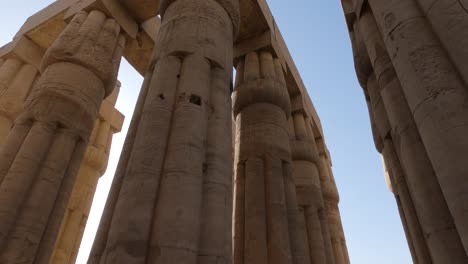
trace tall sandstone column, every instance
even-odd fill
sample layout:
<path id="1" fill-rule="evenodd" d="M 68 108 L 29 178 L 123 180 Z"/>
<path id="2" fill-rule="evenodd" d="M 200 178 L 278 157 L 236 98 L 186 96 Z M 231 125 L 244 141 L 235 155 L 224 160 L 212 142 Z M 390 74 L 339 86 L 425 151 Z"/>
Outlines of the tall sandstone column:
<path id="1" fill-rule="evenodd" d="M 31 92 L 33 86 L 39 75 L 39 70 L 40 60 L 42 59 L 43 51 L 31 41 L 24 37 L 21 38 L 8 44 L 0 49 L 0 53 L 3 49 L 7 50 L 0 59 L 0 148 L 6 140 L 15 119 L 23 112 L 25 100 Z"/>
<path id="2" fill-rule="evenodd" d="M 104 174 L 107 168 L 113 135 L 121 130 L 123 123 L 123 115 L 114 107 L 120 90 L 120 84 L 119 82 L 110 96 L 106 98 L 101 106 L 98 116 L 95 122 L 93 131 L 91 134 L 84 158 L 81 164 L 77 178 L 73 188 L 61 226 L 59 234 L 51 260 L 50 264 L 74 264 L 76 260 L 84 231 L 88 218 L 99 178 Z"/>
<path id="3" fill-rule="evenodd" d="M 335 262 L 337 264 L 346 264 L 350 262 L 348 254 L 346 242 L 343 229 L 338 205 L 339 203 L 339 196 L 332 170 L 328 151 L 323 138 L 315 140 L 318 148 L 320 161 L 319 168 L 320 181 L 323 195 L 324 198 L 325 210 L 328 220 L 333 251 Z"/>
<path id="4" fill-rule="evenodd" d="M 391 131 L 392 127 L 387 115 L 383 99 L 380 93 L 381 89 L 376 80 L 373 73 L 369 78 L 365 88 L 369 95 L 370 103 L 370 109 L 376 129 L 373 131 L 382 143 L 379 145 L 381 146 L 378 150 L 384 157 L 386 164 L 389 169 L 391 183 L 393 187 L 397 202 L 400 210 L 404 225 L 407 229 L 407 235 L 409 239 L 410 248 L 415 256 L 415 263 L 431 263 L 432 261 L 429 254 L 425 238 L 420 225 L 419 219 L 416 215 L 413 202 L 409 192 L 405 177 L 401 168 L 400 162 L 395 149 Z"/>
<path id="5" fill-rule="evenodd" d="M 257 51 L 248 54 L 238 62 L 233 111 L 236 122 L 235 176 L 234 249 L 234 264 L 287 264 L 298 263 L 302 254 L 296 254 L 304 245 L 300 244 L 300 230 L 298 224 L 298 209 L 294 182 L 292 176 L 291 156 L 287 124 L 291 111 L 290 101 L 280 61 L 267 51 Z"/>
<path id="6" fill-rule="evenodd" d="M 432 260 L 436 263 L 462 263 L 467 261 L 467 257 L 460 239 L 459 231 L 453 223 L 453 220 L 434 169 L 427 155 L 427 149 L 421 138 L 420 133 L 415 122 L 392 63 L 390 57 L 386 51 L 384 42 L 371 9 L 367 8 L 362 10 L 358 26 L 363 35 L 362 39 L 366 45 L 369 56 L 375 70 L 376 78 L 368 87 L 374 104 L 380 104 L 379 110 L 375 111 L 377 127 L 388 120 L 386 126 L 390 125 L 392 129 L 392 136 L 395 148 L 407 176 L 408 189 L 411 193 L 416 211 L 427 245 L 421 243 L 422 239 L 415 240 L 415 247 L 420 263 L 428 262 L 428 255 L 424 251 L 424 247 L 428 248 Z M 386 139 L 387 135 L 380 128 L 382 138 Z M 393 144 L 385 144 L 389 146 L 393 149 Z M 389 149 L 384 149 L 388 156 Z M 410 209 L 411 205 L 403 205 Z M 417 229 L 412 231 L 417 234 Z M 447 244 L 452 245 L 447 248 Z"/>
<path id="7" fill-rule="evenodd" d="M 99 112 L 84 159 L 80 167 L 76 182 L 73 188 L 72 195 L 67 209 L 51 263 L 74 263 L 77 255 L 86 222 L 99 176 L 104 174 L 107 163 L 113 133 L 120 131 L 123 120 L 123 116 L 114 107 L 120 88 L 120 82 L 111 95 L 105 99 Z M 1 85 L 0 94 L 0 129 L 5 136 L 0 136 L 0 147 L 6 140 L 14 120 L 24 112 L 24 105 L 31 91 L 34 84 L 40 76 L 38 71 L 44 52 L 37 45 L 26 37 L 22 36 L 14 40 L 0 49 L 1 56 L 0 63 L 0 81 Z"/>
<path id="8" fill-rule="evenodd" d="M 460 49 L 450 47 L 449 42 L 455 45 L 454 40 L 462 42 L 466 35 L 454 36 L 460 33 L 458 25 L 464 25 L 465 12 L 460 18 L 461 24 L 453 23 L 454 34 L 440 33 L 449 29 L 445 26 L 432 27 L 430 23 L 445 24 L 453 15 L 435 21 L 434 11 L 425 16 L 425 11 L 429 12 L 428 5 L 429 1 L 421 1 L 393 0 L 389 1 L 377 0 L 368 0 L 382 35 L 384 42 L 401 83 L 402 90 L 405 96 L 437 178 L 465 250 L 465 256 L 468 251 L 468 201 L 468 182 L 466 178 L 468 171 L 466 164 L 468 157 L 468 128 L 465 123 L 468 118 L 468 95 L 466 79 L 466 69 L 456 67 L 464 63 L 457 59 L 453 59 L 448 55 Z M 448 1 L 438 1 L 435 8 L 439 8 Z M 461 2 L 452 1 L 453 6 L 459 6 Z M 460 56 L 464 56 L 465 52 L 461 52 Z M 450 53 L 445 47 L 451 48 Z"/>
<path id="9" fill-rule="evenodd" d="M 14 126 L 0 152 L 0 263 L 48 263 L 75 179 L 102 100 L 111 93 L 115 83 L 118 68 L 125 39 L 119 34 L 120 28 L 113 19 L 107 19 L 102 12 L 94 11 L 89 14 L 82 12 L 78 13 L 46 53 L 42 62 L 42 74 L 26 104 L 24 113 L 16 120 Z"/>
<path id="10" fill-rule="evenodd" d="M 335 263 L 331 242 L 328 218 L 325 212 L 324 205 L 323 196 L 321 188 L 319 170 L 320 159 L 311 123 L 301 110 L 293 111 L 291 122 L 292 137 L 291 144 L 293 176 L 296 187 L 297 198 L 300 212 L 299 219 L 301 233 L 306 236 L 305 239 L 306 243 L 305 258 L 309 260 L 303 263 Z"/>
<path id="11" fill-rule="evenodd" d="M 156 41 L 154 62 L 143 86 L 144 91 L 136 111 L 138 128 L 131 130 L 134 140 L 128 141 L 127 151 L 131 151 L 129 158 L 120 160 L 127 166 L 123 174 L 118 177 L 108 204 L 99 230 L 97 240 L 88 263 L 96 264 L 167 263 L 231 263 L 232 166 L 230 82 L 232 78 L 233 42 L 239 23 L 238 1 L 192 0 L 161 1 L 162 25 Z"/>

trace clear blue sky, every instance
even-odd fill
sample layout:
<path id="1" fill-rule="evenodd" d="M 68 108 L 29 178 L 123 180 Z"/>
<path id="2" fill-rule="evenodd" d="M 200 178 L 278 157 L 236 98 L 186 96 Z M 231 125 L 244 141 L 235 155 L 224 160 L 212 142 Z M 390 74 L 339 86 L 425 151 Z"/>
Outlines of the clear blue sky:
<path id="1" fill-rule="evenodd" d="M 336 180 L 339 188 L 341 199 L 340 207 L 351 260 L 355 264 L 407 264 L 412 263 L 393 195 L 388 190 L 384 180 L 381 160 L 373 145 L 366 105 L 363 95 L 355 76 L 349 40 L 339 0 L 267 0 L 299 70 L 322 121 L 327 144 L 331 152 Z M 111 180 L 136 98 L 142 79 L 125 61 L 121 68 L 119 79 L 123 82 L 117 108 L 127 116 L 123 132 L 115 136 L 109 169 L 100 182 L 78 261 L 79 264 L 84 264 L 89 250 Z M 28 17 L 54 1 L 50 0 L 15 0 L 3 6 L 0 18 L 0 45 L 7 43 Z"/>

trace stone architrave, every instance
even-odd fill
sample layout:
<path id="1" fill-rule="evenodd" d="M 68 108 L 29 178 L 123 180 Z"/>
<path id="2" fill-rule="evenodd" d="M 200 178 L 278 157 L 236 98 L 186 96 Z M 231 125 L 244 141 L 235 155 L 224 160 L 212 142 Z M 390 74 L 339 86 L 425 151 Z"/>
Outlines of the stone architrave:
<path id="1" fill-rule="evenodd" d="M 233 45 L 239 22 L 239 12 L 238 1 L 190 0 L 161 1 L 162 26 L 156 39 L 154 63 L 145 81 L 142 106 L 138 128 L 132 131 L 134 138 L 126 150 L 131 151 L 128 161 L 125 157 L 122 161 L 127 164 L 125 172 L 117 178 L 118 182 L 112 187 L 118 187 L 107 206 L 104 220 L 101 224 L 97 240 L 88 263 L 126 264 L 147 262 L 152 263 L 229 263 L 231 259 L 232 163 L 231 136 L 230 90 L 232 75 Z"/>
<path id="2" fill-rule="evenodd" d="M 89 15 L 84 12 L 78 13 L 46 53 L 42 62 L 42 75 L 36 84 L 25 106 L 25 110 L 16 121 L 0 152 L 0 219 L 0 263 L 47 263 L 52 253 L 68 200 L 100 106 L 104 98 L 113 91 L 125 39 L 120 33 L 120 26 L 112 19 L 108 19 L 102 12 L 92 11 Z"/>
<path id="3" fill-rule="evenodd" d="M 84 231 L 88 218 L 99 178 L 104 174 L 107 168 L 113 135 L 121 130 L 124 117 L 119 111 L 115 109 L 115 105 L 120 89 L 120 83 L 118 82 L 112 94 L 104 100 L 102 104 L 92 132 L 89 141 L 84 158 L 81 164 L 77 178 L 66 210 L 50 264 L 73 264 L 76 260 Z"/>

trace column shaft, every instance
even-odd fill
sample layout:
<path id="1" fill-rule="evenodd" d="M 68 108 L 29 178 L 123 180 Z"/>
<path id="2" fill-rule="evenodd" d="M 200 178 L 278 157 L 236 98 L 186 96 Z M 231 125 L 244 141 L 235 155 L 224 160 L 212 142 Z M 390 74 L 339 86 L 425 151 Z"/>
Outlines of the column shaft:
<path id="1" fill-rule="evenodd" d="M 152 56 L 150 65 L 154 67 L 150 67 L 146 73 L 136 104 L 136 106 L 132 117 L 124 144 L 121 153 L 114 177 L 102 216 L 100 222 L 99 226 L 88 261 L 88 263 L 98 263 L 106 246 L 107 238 L 110 228 L 112 219 L 116 205 L 122 186 L 124 177 L 131 158 L 131 154 L 134 146 L 135 139 L 140 123 L 145 103 L 148 93 L 154 68 L 155 60 L 154 56 Z"/>
<path id="2" fill-rule="evenodd" d="M 235 221 L 241 221 L 235 223 L 234 235 L 236 239 L 244 238 L 243 242 L 236 241 L 234 250 L 235 264 L 266 264 L 272 263 L 283 264 L 294 263 L 292 252 L 296 252 L 295 245 L 296 233 L 298 229 L 298 215 L 296 197 L 290 169 L 291 158 L 287 125 L 287 120 L 290 114 L 290 104 L 283 73 L 279 60 L 273 57 L 271 53 L 265 51 L 261 52 L 251 52 L 241 59 L 238 66 L 238 76 L 234 96 L 234 115 L 236 119 L 236 200 Z M 244 201 L 244 205 L 237 202 Z"/>
<path id="3" fill-rule="evenodd" d="M 339 201 L 339 196 L 332 172 L 331 165 L 328 157 L 328 153 L 323 139 L 317 139 L 317 145 L 319 152 L 319 156 L 320 160 L 319 165 L 320 182 L 324 199 L 326 217 L 328 218 L 328 222 L 330 233 L 330 237 L 334 258 L 336 264 L 343 264 L 347 261 L 343 252 L 343 247 L 344 233 L 341 224 L 341 219 L 338 207 Z"/>
<path id="4" fill-rule="evenodd" d="M 310 207 L 306 209 L 305 214 L 306 221 L 308 234 L 310 256 L 312 263 L 327 263 L 327 259 L 325 253 L 325 244 L 324 244 L 322 228 L 317 209 Z"/>
<path id="5" fill-rule="evenodd" d="M 22 112 L 24 107 L 24 103 L 28 94 L 30 93 L 32 86 L 38 75 L 38 70 L 33 66 L 23 62 L 19 59 L 11 58 L 7 58 L 0 66 L 0 148 L 6 140 L 7 136 L 11 129 L 14 121 Z"/>
<path id="6" fill-rule="evenodd" d="M 60 230 L 53 255 L 50 264 L 60 264 L 75 263 L 88 218 L 99 179 L 104 174 L 106 170 L 109 157 L 113 134 L 121 129 L 123 119 L 121 114 L 114 108 L 120 87 L 119 83 L 114 90 L 113 94 L 104 101 L 98 117 L 95 122 L 83 160 L 81 163 L 77 178 L 72 191 Z"/>
<path id="7" fill-rule="evenodd" d="M 468 28 L 468 4 L 466 1 L 454 0 L 441 0 L 437 1 L 423 0 L 416 0 L 422 12 L 426 17 L 428 22 L 450 58 L 464 82 L 466 87 L 468 84 L 468 50 L 465 48 L 468 44 L 468 36 L 465 29 Z"/>
<path id="8" fill-rule="evenodd" d="M 385 146 L 383 152 L 385 160 L 388 165 L 391 183 L 394 189 L 398 204 L 401 208 L 406 225 L 408 230 L 408 234 L 411 240 L 417 260 L 416 263 L 430 263 L 432 262 L 430 254 L 428 250 L 426 240 L 422 231 L 419 219 L 416 213 L 415 207 L 406 182 L 406 178 L 400 164 L 392 139 L 388 138 L 383 142 Z"/>
<path id="9" fill-rule="evenodd" d="M 323 195 L 321 189 L 321 183 L 318 168 L 320 160 L 310 120 L 306 119 L 302 111 L 298 111 L 293 114 L 293 126 L 290 126 L 292 137 L 291 142 L 293 165 L 293 173 L 297 196 L 299 206 L 302 208 L 306 231 L 308 235 L 307 243 L 308 247 L 307 253 L 311 263 L 330 263 L 334 258 L 332 252 L 327 249 L 330 239 L 328 228 L 328 224 L 325 223 L 326 219 L 321 218 L 320 213 L 324 208 Z"/>
<path id="10" fill-rule="evenodd" d="M 119 191 L 113 191 L 107 206 L 105 218 L 101 223 L 98 239 L 88 263 L 209 263 L 214 260 L 224 263 L 230 261 L 231 255 L 226 253 L 226 249 L 231 247 L 230 225 L 231 219 L 227 215 L 231 208 L 229 196 L 232 191 L 231 144 L 217 145 L 223 135 L 231 129 L 229 110 L 229 83 L 232 73 L 232 49 L 238 18 L 237 1 L 185 0 L 162 1 L 161 6 L 162 25 L 156 41 L 154 64 L 148 86 L 148 91 L 141 108 L 141 115 L 137 112 L 138 123 L 133 132 L 134 141 L 128 143 L 130 154 L 124 153 L 120 162 L 127 168 L 118 172 L 117 179 L 112 186 Z M 206 232 L 208 223 L 216 225 L 216 234 Z"/>
<path id="11" fill-rule="evenodd" d="M 451 216 L 438 182 L 431 163 L 426 155 L 427 146 L 421 140 L 420 134 L 421 130 L 417 128 L 406 99 L 402 92 L 399 80 L 395 74 L 390 58 L 386 52 L 375 52 L 379 50 L 386 50 L 372 13 L 365 11 L 360 20 L 360 28 L 366 36 L 365 41 L 369 54 L 373 61 L 377 80 L 382 98 L 392 129 L 392 136 L 394 140 L 397 152 L 408 177 L 408 183 L 423 231 L 426 235 L 428 246 L 434 262 L 441 262 L 466 261 L 466 255 L 462 247 L 457 231 L 452 223 Z M 449 248 L 445 247 L 443 241 L 450 241 L 454 246 Z"/>
<path id="12" fill-rule="evenodd" d="M 429 158 L 435 171 L 437 178 L 461 239 L 464 245 L 464 252 L 456 254 L 465 259 L 468 251 L 468 212 L 468 187 L 466 161 L 468 157 L 468 143 L 466 121 L 468 117 L 468 93 L 466 89 L 466 85 L 435 34 L 416 1 L 404 1 L 400 0 L 388 1 L 373 0 L 369 2 L 382 33 L 384 42 L 401 83 L 402 89 L 420 134 Z"/>

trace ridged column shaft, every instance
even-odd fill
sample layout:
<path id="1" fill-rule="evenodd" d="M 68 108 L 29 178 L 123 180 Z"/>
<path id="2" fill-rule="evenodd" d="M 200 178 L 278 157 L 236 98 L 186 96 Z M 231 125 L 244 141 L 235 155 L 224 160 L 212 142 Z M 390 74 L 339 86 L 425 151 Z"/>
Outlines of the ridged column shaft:
<path id="1" fill-rule="evenodd" d="M 150 86 L 155 63 L 155 58 L 153 53 L 150 65 L 152 65 L 147 71 L 137 100 L 135 109 L 128 129 L 127 134 L 113 180 L 103 213 L 100 222 L 99 226 L 88 261 L 88 263 L 99 263 L 101 257 L 104 252 L 107 242 L 107 238 L 111 225 L 111 223 L 122 186 L 127 167 L 130 161 L 135 141 L 135 139 L 142 117 L 144 107 Z"/>
<path id="2" fill-rule="evenodd" d="M 3 145 L 12 127 L 14 121 L 23 111 L 24 103 L 32 88 L 35 80 L 38 76 L 38 70 L 34 66 L 24 62 L 17 58 L 6 58 L 0 60 L 0 147 Z"/>
<path id="3" fill-rule="evenodd" d="M 0 263 L 48 263 L 77 173 L 101 102 L 113 89 L 125 39 L 119 35 L 120 28 L 113 19 L 107 19 L 102 12 L 94 11 L 89 14 L 82 12 L 78 13 L 47 52 L 42 63 L 43 73 L 27 102 L 24 113 L 18 118 L 9 136 L 0 152 L 0 215 Z"/>
<path id="4" fill-rule="evenodd" d="M 84 232 L 99 179 L 106 172 L 111 147 L 113 134 L 119 131 L 122 127 L 123 117 L 114 107 L 120 90 L 120 84 L 118 84 L 111 95 L 105 99 L 103 103 L 89 140 L 85 155 L 81 164 L 77 178 L 72 191 L 60 230 L 50 264 L 74 264 L 76 260 Z"/>
<path id="5" fill-rule="evenodd" d="M 466 164 L 468 157 L 468 130 L 466 123 L 468 116 L 468 96 L 467 85 L 449 56 L 438 36 L 434 32 L 440 32 L 440 28 L 435 30 L 429 23 L 421 7 L 416 0 L 411 1 L 395 0 L 390 1 L 370 0 L 369 3 L 374 13 L 376 21 L 382 33 L 385 45 L 400 81 L 402 89 L 432 165 L 458 232 L 464 246 L 464 254 L 456 254 L 461 258 L 468 253 L 468 202 L 468 182 L 466 178 L 468 171 Z M 445 39 L 443 42 L 454 38 Z"/>
<path id="6" fill-rule="evenodd" d="M 374 118 L 381 120 L 380 124 L 386 119 L 392 130 L 392 137 L 399 157 L 407 176 L 408 187 L 414 202 L 421 228 L 425 234 L 426 242 L 433 262 L 442 263 L 448 262 L 461 263 L 466 261 L 466 255 L 444 198 L 432 165 L 427 155 L 426 148 L 422 141 L 417 127 L 412 115 L 389 56 L 385 49 L 385 45 L 371 10 L 367 9 L 362 13 L 359 24 L 368 53 L 374 67 L 376 76 L 367 89 L 372 90 L 375 98 L 380 98 L 380 115 Z M 418 253 L 418 260 L 428 262 L 428 254 L 423 252 L 426 245 L 413 244 Z M 444 246 L 448 242 L 454 246 L 449 248 Z M 387 136 L 381 133 L 382 138 Z M 415 229 L 412 233 L 418 233 Z"/>
<path id="7" fill-rule="evenodd" d="M 294 264 L 293 256 L 295 239 L 298 231 L 298 210 L 294 184 L 291 173 L 291 159 L 287 121 L 291 112 L 291 107 L 282 68 L 280 61 L 267 51 L 248 53 L 245 58 L 241 58 L 237 68 L 237 77 L 234 95 L 234 114 L 236 121 L 235 185 L 234 236 L 235 240 L 234 253 L 234 264 Z"/>
<path id="8" fill-rule="evenodd" d="M 408 235 L 415 252 L 416 258 L 416 263 L 430 263 L 432 262 L 425 239 L 416 210 L 409 191 L 406 179 L 406 175 L 404 173 L 395 150 L 393 140 L 390 138 L 386 138 L 384 142 L 383 156 L 389 169 L 390 179 L 391 184 L 394 191 L 398 206 L 401 208 Z"/>
<path id="9" fill-rule="evenodd" d="M 373 136 L 377 150 L 382 154 L 386 171 L 389 175 L 389 183 L 396 200 L 400 216 L 405 233 L 412 258 L 414 263 L 420 263 L 420 261 L 425 259 L 430 262 L 430 259 L 427 259 L 428 255 L 426 242 L 417 216 L 415 211 L 414 204 L 410 195 L 404 173 L 402 169 L 397 154 L 393 153 L 394 149 L 392 137 L 388 135 L 389 131 L 384 131 L 385 141 L 382 137 L 382 132 L 377 127 L 374 118 L 375 106 L 382 107 L 382 101 L 376 104 L 371 102 L 369 94 L 375 96 L 379 91 L 377 87 L 370 87 L 370 94 L 368 91 L 369 85 L 373 86 L 377 85 L 373 74 L 368 83 L 363 87 L 366 94 L 366 99 L 368 107 Z M 382 122 L 388 124 L 388 119 L 385 112 L 385 116 L 380 116 Z"/>
<path id="10" fill-rule="evenodd" d="M 433 31 L 440 41 L 445 51 L 448 54 L 456 69 L 463 79 L 465 84 L 468 85 L 468 51 L 466 47 L 468 44 L 468 36 L 466 28 L 468 28 L 468 2 L 464 0 L 440 0 L 436 1 L 426 0 L 416 0 L 422 12 L 426 17 Z"/>
<path id="11" fill-rule="evenodd" d="M 372 111 L 375 125 L 376 123 L 376 131 L 373 131 L 380 139 L 382 147 L 379 150 L 382 154 L 388 166 L 390 175 L 390 181 L 394 189 L 396 197 L 401 204 L 404 220 L 403 223 L 406 227 L 408 231 L 407 236 L 411 238 L 410 245 L 416 258 L 414 262 L 421 263 L 428 263 L 432 262 L 431 258 L 429 254 L 425 237 L 423 236 L 422 229 L 419 222 L 419 218 L 415 214 L 413 200 L 409 193 L 405 175 L 402 170 L 399 159 L 396 152 L 391 134 L 392 130 L 392 125 L 395 129 L 395 124 L 390 122 L 384 105 L 384 101 L 381 94 L 381 88 L 377 82 L 374 75 L 371 75 L 366 86 L 371 101 L 369 111 Z"/>
<path id="12" fill-rule="evenodd" d="M 231 147 L 229 136 L 231 132 L 230 101 L 230 82 L 232 74 L 232 52 L 233 40 L 238 24 L 238 1 L 190 0 L 161 1 L 162 25 L 156 41 L 154 62 L 144 84 L 145 94 L 137 107 L 135 123 L 137 127 L 132 125 L 132 140 L 128 141 L 128 147 L 122 157 L 121 162 L 126 168 L 119 166 L 111 194 L 89 263 L 188 263 L 231 263 L 231 200 L 232 186 Z"/>
<path id="13" fill-rule="evenodd" d="M 328 219 L 323 219 L 324 203 L 321 188 L 320 177 L 318 168 L 320 160 L 310 120 L 306 119 L 303 112 L 298 111 L 293 114 L 293 120 L 291 145 L 293 165 L 293 177 L 295 182 L 298 202 L 304 223 L 304 227 L 302 233 L 307 234 L 306 242 L 308 249 L 305 253 L 307 261 L 303 263 L 334 263 L 334 258 L 331 248 L 327 248 L 331 243 L 328 223 L 323 225 L 324 220 L 328 222 Z"/>

